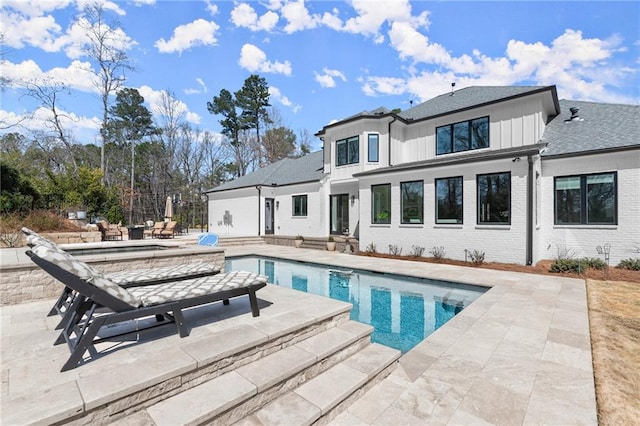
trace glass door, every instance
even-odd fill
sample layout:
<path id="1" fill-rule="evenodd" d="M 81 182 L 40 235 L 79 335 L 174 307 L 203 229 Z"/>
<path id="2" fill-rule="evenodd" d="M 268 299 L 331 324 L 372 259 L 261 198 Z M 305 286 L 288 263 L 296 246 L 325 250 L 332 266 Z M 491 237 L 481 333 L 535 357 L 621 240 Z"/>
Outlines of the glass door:
<path id="1" fill-rule="evenodd" d="M 330 234 L 335 235 L 341 235 L 349 232 L 349 194 L 330 195 L 330 214 L 331 218 L 330 223 Z"/>

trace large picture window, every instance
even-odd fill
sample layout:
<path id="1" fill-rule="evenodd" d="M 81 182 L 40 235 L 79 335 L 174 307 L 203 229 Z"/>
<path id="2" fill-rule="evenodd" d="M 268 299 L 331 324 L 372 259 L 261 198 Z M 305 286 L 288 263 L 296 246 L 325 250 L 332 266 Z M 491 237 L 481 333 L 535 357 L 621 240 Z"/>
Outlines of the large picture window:
<path id="1" fill-rule="evenodd" d="M 436 128 L 436 155 L 446 154 L 484 148 L 489 148 L 489 116 L 439 127 Z"/>
<path id="2" fill-rule="evenodd" d="M 477 180 L 478 210 L 477 214 L 478 220 L 478 224 L 510 224 L 510 206 L 511 202 L 510 197 L 511 187 L 510 172 L 501 173 L 478 175 Z"/>
<path id="3" fill-rule="evenodd" d="M 350 164 L 355 164 L 359 162 L 359 136 L 355 136 L 347 139 L 338 140 L 336 143 L 336 166 L 340 166 Z"/>
<path id="4" fill-rule="evenodd" d="M 435 222 L 438 224 L 463 224 L 463 177 L 452 177 L 450 178 L 435 179 L 436 205 L 436 215 Z"/>
<path id="5" fill-rule="evenodd" d="M 292 196 L 293 216 L 307 216 L 307 195 L 296 195 Z"/>
<path id="6" fill-rule="evenodd" d="M 372 201 L 371 205 L 372 217 L 372 224 L 391 224 L 391 184 L 383 184 L 381 185 L 373 185 L 371 188 L 371 197 Z"/>
<path id="7" fill-rule="evenodd" d="M 554 181 L 555 205 L 555 224 L 617 224 L 617 176 L 615 172 L 574 176 L 556 177 Z"/>
<path id="8" fill-rule="evenodd" d="M 410 182 L 403 182 L 400 184 L 401 194 L 401 205 L 402 217 L 401 222 L 404 224 L 420 224 L 424 223 L 423 207 L 424 205 L 424 185 L 423 181 L 414 181 Z"/>
<path id="9" fill-rule="evenodd" d="M 368 162 L 379 162 L 379 134 L 368 134 Z"/>

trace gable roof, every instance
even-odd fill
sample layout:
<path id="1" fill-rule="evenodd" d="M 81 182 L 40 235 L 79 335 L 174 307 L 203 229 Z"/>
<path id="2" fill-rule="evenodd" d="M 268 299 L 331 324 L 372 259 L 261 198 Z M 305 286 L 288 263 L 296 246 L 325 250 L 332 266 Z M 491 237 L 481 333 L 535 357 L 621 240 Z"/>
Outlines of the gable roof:
<path id="1" fill-rule="evenodd" d="M 298 158 L 286 158 L 261 168 L 251 173 L 228 182 L 224 183 L 213 189 L 206 191 L 208 193 L 250 187 L 258 185 L 269 186 L 279 186 L 310 182 L 319 181 L 324 177 L 323 151 L 321 150 Z"/>
<path id="2" fill-rule="evenodd" d="M 615 149 L 640 147 L 640 106 L 633 105 L 610 104 L 579 101 L 561 100 L 562 113 L 551 120 L 546 127 L 542 140 L 548 144 L 542 155 L 546 157 Z M 573 107 L 578 108 L 578 119 L 569 121 L 572 114 L 569 110 Z"/>

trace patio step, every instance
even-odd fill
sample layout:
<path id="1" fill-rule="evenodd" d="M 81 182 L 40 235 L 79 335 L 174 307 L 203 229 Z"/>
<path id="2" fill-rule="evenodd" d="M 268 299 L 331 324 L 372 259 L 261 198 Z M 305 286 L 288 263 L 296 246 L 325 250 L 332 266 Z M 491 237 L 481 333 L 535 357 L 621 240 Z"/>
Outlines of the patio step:
<path id="1" fill-rule="evenodd" d="M 263 238 L 258 236 L 248 237 L 219 237 L 219 247 L 229 247 L 251 245 L 262 245 L 266 244 Z"/>
<path id="2" fill-rule="evenodd" d="M 312 379 L 304 383 L 294 390 L 286 393 L 249 416 L 236 423 L 235 426 L 271 425 L 310 425 L 316 423 L 326 424 L 339 414 L 368 390 L 379 382 L 391 372 L 400 356 L 400 352 L 394 349 L 377 344 L 371 344 L 366 347 L 346 360 L 339 363 Z"/>
<path id="3" fill-rule="evenodd" d="M 248 425 L 257 419 L 264 422 L 280 411 L 279 407 L 292 401 L 292 406 L 287 405 L 286 414 L 292 417 L 264 423 L 301 424 L 296 420 L 303 415 L 314 420 L 333 412 L 343 400 L 358 394 L 379 376 L 388 374 L 400 355 L 399 351 L 369 343 L 372 327 L 352 321 L 348 321 L 226 373 L 157 403 L 134 415 L 138 420 L 142 418 L 157 425 L 186 425 L 243 423 Z M 309 405 L 316 407 L 309 411 Z"/>

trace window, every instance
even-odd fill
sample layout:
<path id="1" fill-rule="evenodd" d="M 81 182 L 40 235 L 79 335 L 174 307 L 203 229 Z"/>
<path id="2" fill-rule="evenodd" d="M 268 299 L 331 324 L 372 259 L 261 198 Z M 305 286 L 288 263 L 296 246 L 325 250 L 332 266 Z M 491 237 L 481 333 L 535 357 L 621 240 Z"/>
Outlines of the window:
<path id="1" fill-rule="evenodd" d="M 487 174 L 477 176 L 478 212 L 477 211 L 478 224 L 510 224 L 510 172 L 503 173 Z"/>
<path id="2" fill-rule="evenodd" d="M 307 195 L 295 195 L 297 196 L 292 196 L 293 216 L 307 216 Z"/>
<path id="3" fill-rule="evenodd" d="M 453 177 L 451 178 L 443 178 L 435 180 L 436 201 L 436 217 L 435 222 L 438 224 L 463 224 L 463 177 Z"/>
<path id="4" fill-rule="evenodd" d="M 424 185 L 423 181 L 413 181 L 411 182 L 402 182 L 400 186 L 402 198 L 401 199 L 402 223 L 405 224 L 420 224 L 424 223 L 423 217 L 424 193 Z"/>
<path id="5" fill-rule="evenodd" d="M 485 117 L 439 127 L 436 128 L 436 155 L 479 149 L 489 147 L 489 117 Z"/>
<path id="6" fill-rule="evenodd" d="M 371 187 L 372 203 L 372 224 L 391 224 L 391 184 L 383 184 L 381 185 L 375 185 Z"/>
<path id="7" fill-rule="evenodd" d="M 368 162 L 379 162 L 379 134 L 368 134 Z"/>
<path id="8" fill-rule="evenodd" d="M 597 174 L 561 177 L 556 177 L 554 182 L 555 202 L 555 223 L 560 225 L 565 224 L 617 224 L 617 176 L 615 172 Z"/>
<path id="9" fill-rule="evenodd" d="M 350 164 L 355 164 L 359 162 L 359 136 L 355 136 L 347 139 L 338 140 L 336 143 L 336 166 L 340 166 Z"/>

